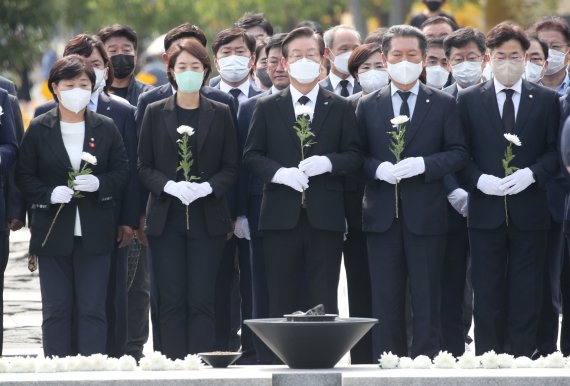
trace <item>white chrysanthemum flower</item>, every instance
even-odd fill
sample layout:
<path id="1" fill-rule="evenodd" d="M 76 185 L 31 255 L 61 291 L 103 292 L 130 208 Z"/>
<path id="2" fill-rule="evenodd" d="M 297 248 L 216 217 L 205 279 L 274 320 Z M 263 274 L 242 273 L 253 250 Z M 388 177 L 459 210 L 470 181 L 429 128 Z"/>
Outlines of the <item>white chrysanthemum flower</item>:
<path id="1" fill-rule="evenodd" d="M 33 363 L 33 362 L 28 359 L 29 358 L 19 357 L 15 357 L 10 359 L 10 366 L 8 370 L 8 372 L 17 373 L 26 373 L 33 372 L 35 371 L 35 367 Z M 32 370 L 30 367 L 34 367 Z M 30 365 L 31 362 L 31 366 Z"/>
<path id="2" fill-rule="evenodd" d="M 435 367 L 435 368 L 444 369 L 449 369 L 456 368 L 456 360 L 454 356 L 448 352 L 446 351 L 440 351 L 438 355 L 434 358 L 433 363 Z"/>
<path id="3" fill-rule="evenodd" d="M 398 356 L 393 354 L 390 352 L 387 353 L 385 352 L 380 356 L 379 361 L 380 367 L 383 369 L 393 369 L 397 368 L 399 360 Z"/>
<path id="4" fill-rule="evenodd" d="M 38 373 L 52 373 L 56 372 L 56 366 L 53 360 L 52 360 L 48 358 L 36 358 L 35 363 L 35 372 Z"/>
<path id="5" fill-rule="evenodd" d="M 515 359 L 513 355 L 503 353 L 498 355 L 499 365 L 500 368 L 513 368 L 515 363 Z"/>
<path id="6" fill-rule="evenodd" d="M 192 136 L 194 133 L 194 129 L 190 126 L 186 125 L 182 125 L 177 128 L 177 132 L 180 134 L 188 134 L 188 136 Z"/>
<path id="7" fill-rule="evenodd" d="M 505 133 L 504 136 L 507 141 L 517 146 L 521 146 L 522 144 L 520 140 L 517 135 L 508 133 Z"/>
<path id="8" fill-rule="evenodd" d="M 481 367 L 480 358 L 476 357 L 474 353 L 470 352 L 465 352 L 462 356 L 458 358 L 458 366 L 462 369 L 474 369 L 479 368 Z"/>
<path id="9" fill-rule="evenodd" d="M 522 357 L 517 357 L 514 362 L 515 367 L 518 368 L 532 368 L 533 366 L 533 360 L 528 357 L 524 356 L 520 356 Z"/>
<path id="10" fill-rule="evenodd" d="M 61 359 L 65 361 L 65 362 L 67 370 L 65 371 L 83 371 L 80 367 L 80 361 L 82 361 L 83 356 L 79 355 L 76 356 L 68 356 L 64 358 Z"/>
<path id="11" fill-rule="evenodd" d="M 180 359 L 176 359 L 176 360 L 170 362 L 169 364 L 170 366 L 168 370 L 177 371 L 185 371 L 186 369 L 186 364 L 184 360 Z"/>
<path id="12" fill-rule="evenodd" d="M 306 105 L 297 105 L 295 108 L 295 115 L 296 117 L 301 116 L 310 116 L 312 112 L 312 108 L 310 106 Z"/>
<path id="13" fill-rule="evenodd" d="M 51 358 L 51 360 L 54 365 L 55 371 L 58 372 L 64 372 L 69 371 L 68 368 L 67 358 L 60 358 L 56 356 L 55 356 Z"/>
<path id="14" fill-rule="evenodd" d="M 120 368 L 119 359 L 117 358 L 112 357 L 108 357 L 106 363 L 106 370 L 109 371 L 118 371 L 122 370 Z"/>
<path id="15" fill-rule="evenodd" d="M 203 365 L 203 363 L 200 357 L 196 354 L 190 354 L 186 356 L 184 360 L 186 364 L 186 369 L 189 370 L 196 370 L 200 369 Z"/>
<path id="16" fill-rule="evenodd" d="M 136 361 L 132 356 L 128 355 L 125 355 L 118 359 L 118 369 L 121 371 L 132 371 L 136 369 L 137 365 Z"/>
<path id="17" fill-rule="evenodd" d="M 159 352 L 154 352 L 147 356 L 146 356 L 140 360 L 140 366 L 142 370 L 147 371 L 161 371 L 168 370 L 170 366 L 170 360 L 165 356 Z"/>
<path id="18" fill-rule="evenodd" d="M 424 355 L 420 355 L 415 358 L 413 362 L 414 366 L 414 369 L 430 369 L 432 364 L 432 362 L 430 358 Z"/>
<path id="19" fill-rule="evenodd" d="M 400 125 L 405 123 L 409 121 L 409 117 L 405 115 L 399 115 L 401 116 L 397 116 L 390 120 L 391 124 L 394 126 Z"/>
<path id="20" fill-rule="evenodd" d="M 402 357 L 400 358 L 399 359 L 398 368 L 403 369 L 411 369 L 414 367 L 414 363 L 412 359 L 408 357 Z"/>
<path id="21" fill-rule="evenodd" d="M 533 361 L 533 367 L 536 368 L 546 368 L 547 366 L 546 358 L 541 356 Z"/>
<path id="22" fill-rule="evenodd" d="M 495 369 L 499 368 L 499 358 L 495 351 L 492 350 L 485 353 L 481 356 L 481 363 L 483 368 L 488 369 Z"/>
<path id="23" fill-rule="evenodd" d="M 74 363 L 73 359 L 72 362 L 75 365 L 72 371 L 92 371 L 92 366 L 90 357 L 86 357 L 81 355 L 77 355 L 76 358 L 77 359 Z"/>
<path id="24" fill-rule="evenodd" d="M 83 152 L 81 157 L 83 161 L 92 165 L 97 165 L 97 157 L 87 152 Z"/>
<path id="25" fill-rule="evenodd" d="M 90 367 L 92 371 L 103 371 L 107 370 L 107 355 L 99 354 L 93 354 L 87 358 L 89 358 Z"/>
<path id="26" fill-rule="evenodd" d="M 546 367 L 551 368 L 564 368 L 565 366 L 565 359 L 562 353 L 557 351 L 549 355 L 545 358 L 546 363 Z"/>

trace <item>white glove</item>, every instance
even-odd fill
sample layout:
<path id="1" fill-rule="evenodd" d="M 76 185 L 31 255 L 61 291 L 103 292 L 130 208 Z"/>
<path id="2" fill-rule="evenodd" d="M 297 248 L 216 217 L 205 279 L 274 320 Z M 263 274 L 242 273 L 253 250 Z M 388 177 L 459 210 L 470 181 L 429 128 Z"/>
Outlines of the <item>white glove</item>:
<path id="1" fill-rule="evenodd" d="M 73 189 L 70 188 L 66 186 L 58 186 L 53 189 L 50 199 L 51 204 L 56 204 L 69 203 L 71 200 L 74 193 Z"/>
<path id="2" fill-rule="evenodd" d="M 100 184 L 99 179 L 95 176 L 91 174 L 87 174 L 85 175 L 80 175 L 75 177 L 74 182 L 74 190 L 78 191 L 89 192 L 94 192 L 98 190 Z"/>
<path id="3" fill-rule="evenodd" d="M 399 180 L 416 176 L 421 174 L 425 172 L 425 163 L 423 157 L 411 157 L 403 160 L 394 165 L 393 173 L 395 177 Z"/>
<path id="4" fill-rule="evenodd" d="M 285 185 L 297 191 L 301 192 L 308 188 L 308 179 L 307 175 L 298 169 L 293 167 L 287 168 L 282 167 L 277 171 L 272 179 L 272 182 Z"/>
<path id="5" fill-rule="evenodd" d="M 244 238 L 248 240 L 251 240 L 250 234 L 250 230 L 248 221 L 247 217 L 243 216 L 238 216 L 236 219 L 235 228 L 234 232 L 235 236 L 241 239 Z"/>
<path id="6" fill-rule="evenodd" d="M 180 182 L 168 181 L 164 188 L 164 192 L 173 196 L 179 199 L 184 205 L 188 205 L 197 198 L 193 191 L 189 187 L 187 182 Z"/>
<path id="7" fill-rule="evenodd" d="M 379 180 L 387 182 L 391 184 L 395 184 L 398 182 L 396 177 L 395 176 L 393 171 L 394 169 L 394 165 L 390 162 L 385 161 L 381 163 L 378 167 L 376 171 L 376 178 Z"/>
<path id="8" fill-rule="evenodd" d="M 505 192 L 501 187 L 502 180 L 495 176 L 486 174 L 482 174 L 479 178 L 477 184 L 477 188 L 482 192 L 488 195 L 501 196 L 505 196 Z"/>
<path id="9" fill-rule="evenodd" d="M 512 195 L 520 193 L 533 183 L 536 182 L 534 178 L 533 173 L 529 168 L 524 168 L 516 171 L 512 174 L 503 178 L 501 181 L 500 189 L 504 190 L 505 195 Z"/>
<path id="10" fill-rule="evenodd" d="M 299 163 L 299 169 L 309 177 L 320 175 L 328 172 L 332 172 L 332 164 L 329 158 L 325 156 L 312 156 L 304 160 Z"/>
<path id="11" fill-rule="evenodd" d="M 464 189 L 458 188 L 450 193 L 447 197 L 449 202 L 454 209 L 460 214 L 464 217 L 467 217 L 468 211 L 468 193 Z"/>
<path id="12" fill-rule="evenodd" d="M 195 193 L 197 197 L 195 198 L 201 198 L 206 196 L 212 193 L 214 191 L 209 183 L 210 182 L 206 182 L 200 183 L 190 182 L 188 186 Z"/>

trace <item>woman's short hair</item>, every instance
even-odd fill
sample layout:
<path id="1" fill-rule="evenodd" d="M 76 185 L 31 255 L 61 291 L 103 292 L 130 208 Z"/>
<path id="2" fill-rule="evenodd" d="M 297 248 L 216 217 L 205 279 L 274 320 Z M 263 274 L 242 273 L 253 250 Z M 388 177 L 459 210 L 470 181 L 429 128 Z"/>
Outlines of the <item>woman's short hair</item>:
<path id="1" fill-rule="evenodd" d="M 370 43 L 361 45 L 354 49 L 348 60 L 348 68 L 349 72 L 353 77 L 357 78 L 358 72 L 359 67 L 370 58 L 373 54 L 378 53 L 382 53 L 382 49 L 380 45 L 375 43 Z"/>
<path id="2" fill-rule="evenodd" d="M 177 59 L 182 52 L 186 52 L 193 56 L 201 62 L 204 68 L 205 72 L 202 84 L 202 86 L 205 84 L 211 72 L 211 63 L 207 50 L 199 42 L 194 39 L 185 39 L 180 42 L 172 45 L 166 53 L 168 60 L 167 74 L 169 81 L 175 89 L 178 89 L 175 78 L 171 70 L 173 70 Z"/>
<path id="3" fill-rule="evenodd" d="M 95 73 L 90 63 L 86 61 L 84 57 L 76 54 L 72 54 L 64 57 L 56 61 L 51 68 L 48 79 L 48 88 L 56 102 L 59 102 L 57 97 L 53 89 L 53 83 L 58 84 L 60 81 L 73 79 L 85 73 L 91 82 L 91 91 L 93 91 L 96 79 Z"/>

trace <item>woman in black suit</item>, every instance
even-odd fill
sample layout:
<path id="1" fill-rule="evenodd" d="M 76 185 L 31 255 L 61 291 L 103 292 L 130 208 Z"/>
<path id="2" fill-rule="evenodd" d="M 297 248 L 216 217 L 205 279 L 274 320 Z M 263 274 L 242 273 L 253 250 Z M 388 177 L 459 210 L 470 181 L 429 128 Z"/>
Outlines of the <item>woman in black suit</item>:
<path id="1" fill-rule="evenodd" d="M 128 179 L 128 165 L 123 141 L 113 121 L 86 109 L 95 83 L 95 74 L 91 65 L 78 55 L 71 55 L 58 60 L 52 67 L 48 82 L 49 88 L 58 103 L 57 107 L 32 120 L 21 145 L 16 174 L 17 184 L 32 207 L 30 253 L 38 255 L 43 317 L 42 325 L 44 354 L 48 356 L 85 355 L 105 352 L 107 328 L 105 301 L 111 255 L 115 245 L 116 222 L 113 207 Z M 71 178 L 69 174 L 85 167 L 92 169 L 90 173 Z M 86 165 L 85 152 L 96 158 Z M 72 329 L 72 313 L 76 312 L 76 329 Z"/>
<path id="2" fill-rule="evenodd" d="M 204 47 L 190 39 L 171 47 L 168 52 L 168 78 L 178 92 L 171 97 L 148 106 L 144 116 L 140 135 L 138 169 L 141 180 L 151 193 L 147 207 L 146 227 L 153 264 L 153 278 L 156 282 L 160 323 L 162 353 L 173 359 L 184 358 L 187 354 L 213 350 L 215 341 L 214 304 L 215 281 L 227 234 L 233 230 L 225 195 L 238 175 L 238 149 L 233 121 L 227 106 L 201 96 L 199 92 L 211 71 L 210 60 Z M 194 181 L 188 182 L 181 171 L 177 170 L 181 160 L 180 151 L 182 136 L 177 130 L 182 126 L 190 126 L 194 132 L 188 139 L 188 148 L 192 153 L 193 162 L 189 175 L 194 177 Z"/>

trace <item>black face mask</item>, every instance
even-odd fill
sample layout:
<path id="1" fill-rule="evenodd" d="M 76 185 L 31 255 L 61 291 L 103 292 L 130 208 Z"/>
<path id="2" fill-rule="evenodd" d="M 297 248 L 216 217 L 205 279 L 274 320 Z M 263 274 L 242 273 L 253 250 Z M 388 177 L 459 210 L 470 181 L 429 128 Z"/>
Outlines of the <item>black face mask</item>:
<path id="1" fill-rule="evenodd" d="M 111 61 L 113 66 L 113 71 L 114 77 L 119 79 L 123 79 L 129 76 L 134 70 L 134 55 L 117 54 L 111 57 Z"/>
<path id="2" fill-rule="evenodd" d="M 272 82 L 268 74 L 266 69 L 262 68 L 260 68 L 256 70 L 256 76 L 262 85 L 268 88 L 272 87 Z"/>
<path id="3" fill-rule="evenodd" d="M 440 9 L 442 5 L 442 2 L 440 1 L 425 1 L 426 5 L 431 12 L 434 12 Z"/>

